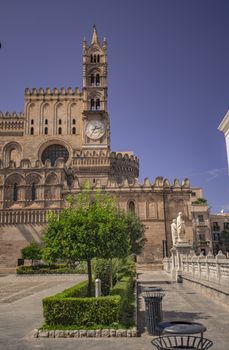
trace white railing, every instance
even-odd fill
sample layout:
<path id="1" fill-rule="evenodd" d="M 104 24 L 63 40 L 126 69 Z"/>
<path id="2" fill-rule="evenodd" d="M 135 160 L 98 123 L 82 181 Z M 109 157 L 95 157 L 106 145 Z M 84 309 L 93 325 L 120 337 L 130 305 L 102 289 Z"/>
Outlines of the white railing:
<path id="1" fill-rule="evenodd" d="M 206 256 L 201 255 L 197 256 L 195 254 L 191 255 L 183 256 L 181 263 L 181 274 L 185 276 L 189 276 L 195 278 L 196 280 L 216 283 L 220 285 L 229 287 L 229 261 L 224 254 L 220 251 L 215 257 L 210 253 Z M 165 272 L 171 273 L 174 268 L 176 269 L 176 266 L 172 267 L 172 258 L 164 258 L 163 263 Z"/>

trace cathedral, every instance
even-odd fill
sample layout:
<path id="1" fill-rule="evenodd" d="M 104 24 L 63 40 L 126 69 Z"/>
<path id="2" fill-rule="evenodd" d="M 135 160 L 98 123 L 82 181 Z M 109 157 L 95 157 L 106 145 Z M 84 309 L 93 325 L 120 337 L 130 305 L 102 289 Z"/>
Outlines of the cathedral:
<path id="1" fill-rule="evenodd" d="M 171 185 L 167 179 L 158 176 L 152 183 L 147 177 L 143 183 L 139 183 L 139 159 L 131 152 L 115 152 L 110 149 L 110 120 L 107 108 L 107 77 L 108 73 L 107 60 L 107 43 L 105 39 L 100 42 L 94 25 L 91 43 L 87 44 L 86 39 L 83 40 L 83 85 L 82 90 L 75 88 L 59 89 L 41 88 L 25 89 L 24 96 L 24 113 L 0 113 L 0 267 L 15 267 L 20 256 L 20 250 L 34 240 L 39 242 L 47 220 L 47 212 L 51 210 L 57 213 L 66 205 L 66 197 L 69 193 L 76 197 L 86 181 L 90 182 L 93 191 L 100 189 L 117 198 L 117 203 L 121 209 L 134 211 L 144 224 L 147 241 L 142 255 L 138 258 L 140 263 L 160 263 L 163 257 L 168 254 L 172 243 L 170 228 L 172 220 L 176 217 L 178 212 L 183 212 L 186 224 L 187 237 L 193 243 L 192 206 L 192 201 L 202 196 L 201 188 L 192 189 L 187 178 L 181 185 L 176 178 Z"/>

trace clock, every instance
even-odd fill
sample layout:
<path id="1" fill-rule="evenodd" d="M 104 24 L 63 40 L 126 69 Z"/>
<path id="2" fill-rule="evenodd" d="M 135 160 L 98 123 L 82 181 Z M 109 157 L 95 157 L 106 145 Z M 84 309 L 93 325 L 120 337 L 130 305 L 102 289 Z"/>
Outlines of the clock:
<path id="1" fill-rule="evenodd" d="M 88 137 L 93 140 L 96 140 L 100 138 L 104 135 L 105 131 L 105 127 L 103 123 L 104 122 L 102 122 L 98 120 L 91 120 L 93 121 L 89 121 L 86 126 L 85 132 L 87 136 Z"/>

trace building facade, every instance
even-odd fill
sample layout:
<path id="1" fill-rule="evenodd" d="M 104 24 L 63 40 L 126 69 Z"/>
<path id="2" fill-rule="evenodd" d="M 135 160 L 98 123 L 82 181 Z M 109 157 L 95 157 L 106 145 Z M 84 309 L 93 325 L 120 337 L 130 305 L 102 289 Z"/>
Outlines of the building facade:
<path id="1" fill-rule="evenodd" d="M 0 266 L 14 267 L 20 255 L 20 250 L 34 240 L 39 242 L 47 220 L 47 212 L 52 210 L 58 213 L 66 204 L 66 196 L 70 193 L 75 197 L 82 189 L 84 183 L 89 181 L 93 191 L 99 189 L 116 197 L 120 208 L 134 211 L 140 218 L 145 225 L 147 242 L 139 261 L 152 263 L 161 261 L 164 255 L 168 254 L 172 244 L 170 228 L 172 220 L 177 217 L 178 212 L 183 212 L 186 225 L 186 233 L 189 240 L 193 242 L 193 221 L 192 205 L 193 197 L 188 178 L 181 185 L 176 178 L 171 185 L 168 180 L 158 176 L 152 183 L 147 177 L 143 183 L 139 183 L 139 159 L 131 152 L 113 152 L 110 148 L 110 121 L 107 109 L 107 77 L 108 73 L 107 62 L 107 43 L 105 39 L 100 44 L 95 26 L 90 45 L 83 41 L 83 90 L 69 88 L 55 89 L 25 89 L 24 98 L 24 112 L 19 114 L 13 113 L 0 113 Z"/>

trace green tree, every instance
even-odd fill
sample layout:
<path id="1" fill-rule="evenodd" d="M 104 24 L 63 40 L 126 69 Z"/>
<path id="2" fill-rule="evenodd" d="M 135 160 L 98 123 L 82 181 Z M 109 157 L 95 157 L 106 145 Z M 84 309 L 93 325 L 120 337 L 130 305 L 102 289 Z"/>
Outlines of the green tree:
<path id="1" fill-rule="evenodd" d="M 60 213 L 58 218 L 54 213 L 49 214 L 47 230 L 46 228 L 43 238 L 45 247 L 43 251 L 43 259 L 51 263 L 55 262 L 58 258 L 72 263 L 78 260 L 83 260 L 87 261 L 88 271 L 88 295 L 91 296 L 92 282 L 92 276 L 91 261 L 94 257 L 106 259 L 121 258 L 128 256 L 132 251 L 134 245 L 131 236 L 131 231 L 129 227 L 130 218 L 122 211 L 117 208 L 115 200 L 106 194 L 95 193 L 93 196 L 89 188 L 85 188 L 77 199 L 76 205 L 74 205 L 71 196 L 68 200 L 69 206 Z"/>
<path id="2" fill-rule="evenodd" d="M 42 257 L 42 250 L 41 246 L 37 243 L 33 241 L 33 242 L 29 243 L 31 244 L 27 246 L 21 250 L 21 254 L 23 259 L 27 259 L 32 260 L 32 266 L 34 260 L 40 260 Z"/>
<path id="3" fill-rule="evenodd" d="M 196 204 L 199 205 L 197 204 L 202 205 L 207 204 L 207 200 L 203 198 L 199 198 L 195 201 L 191 203 L 194 204 Z"/>

